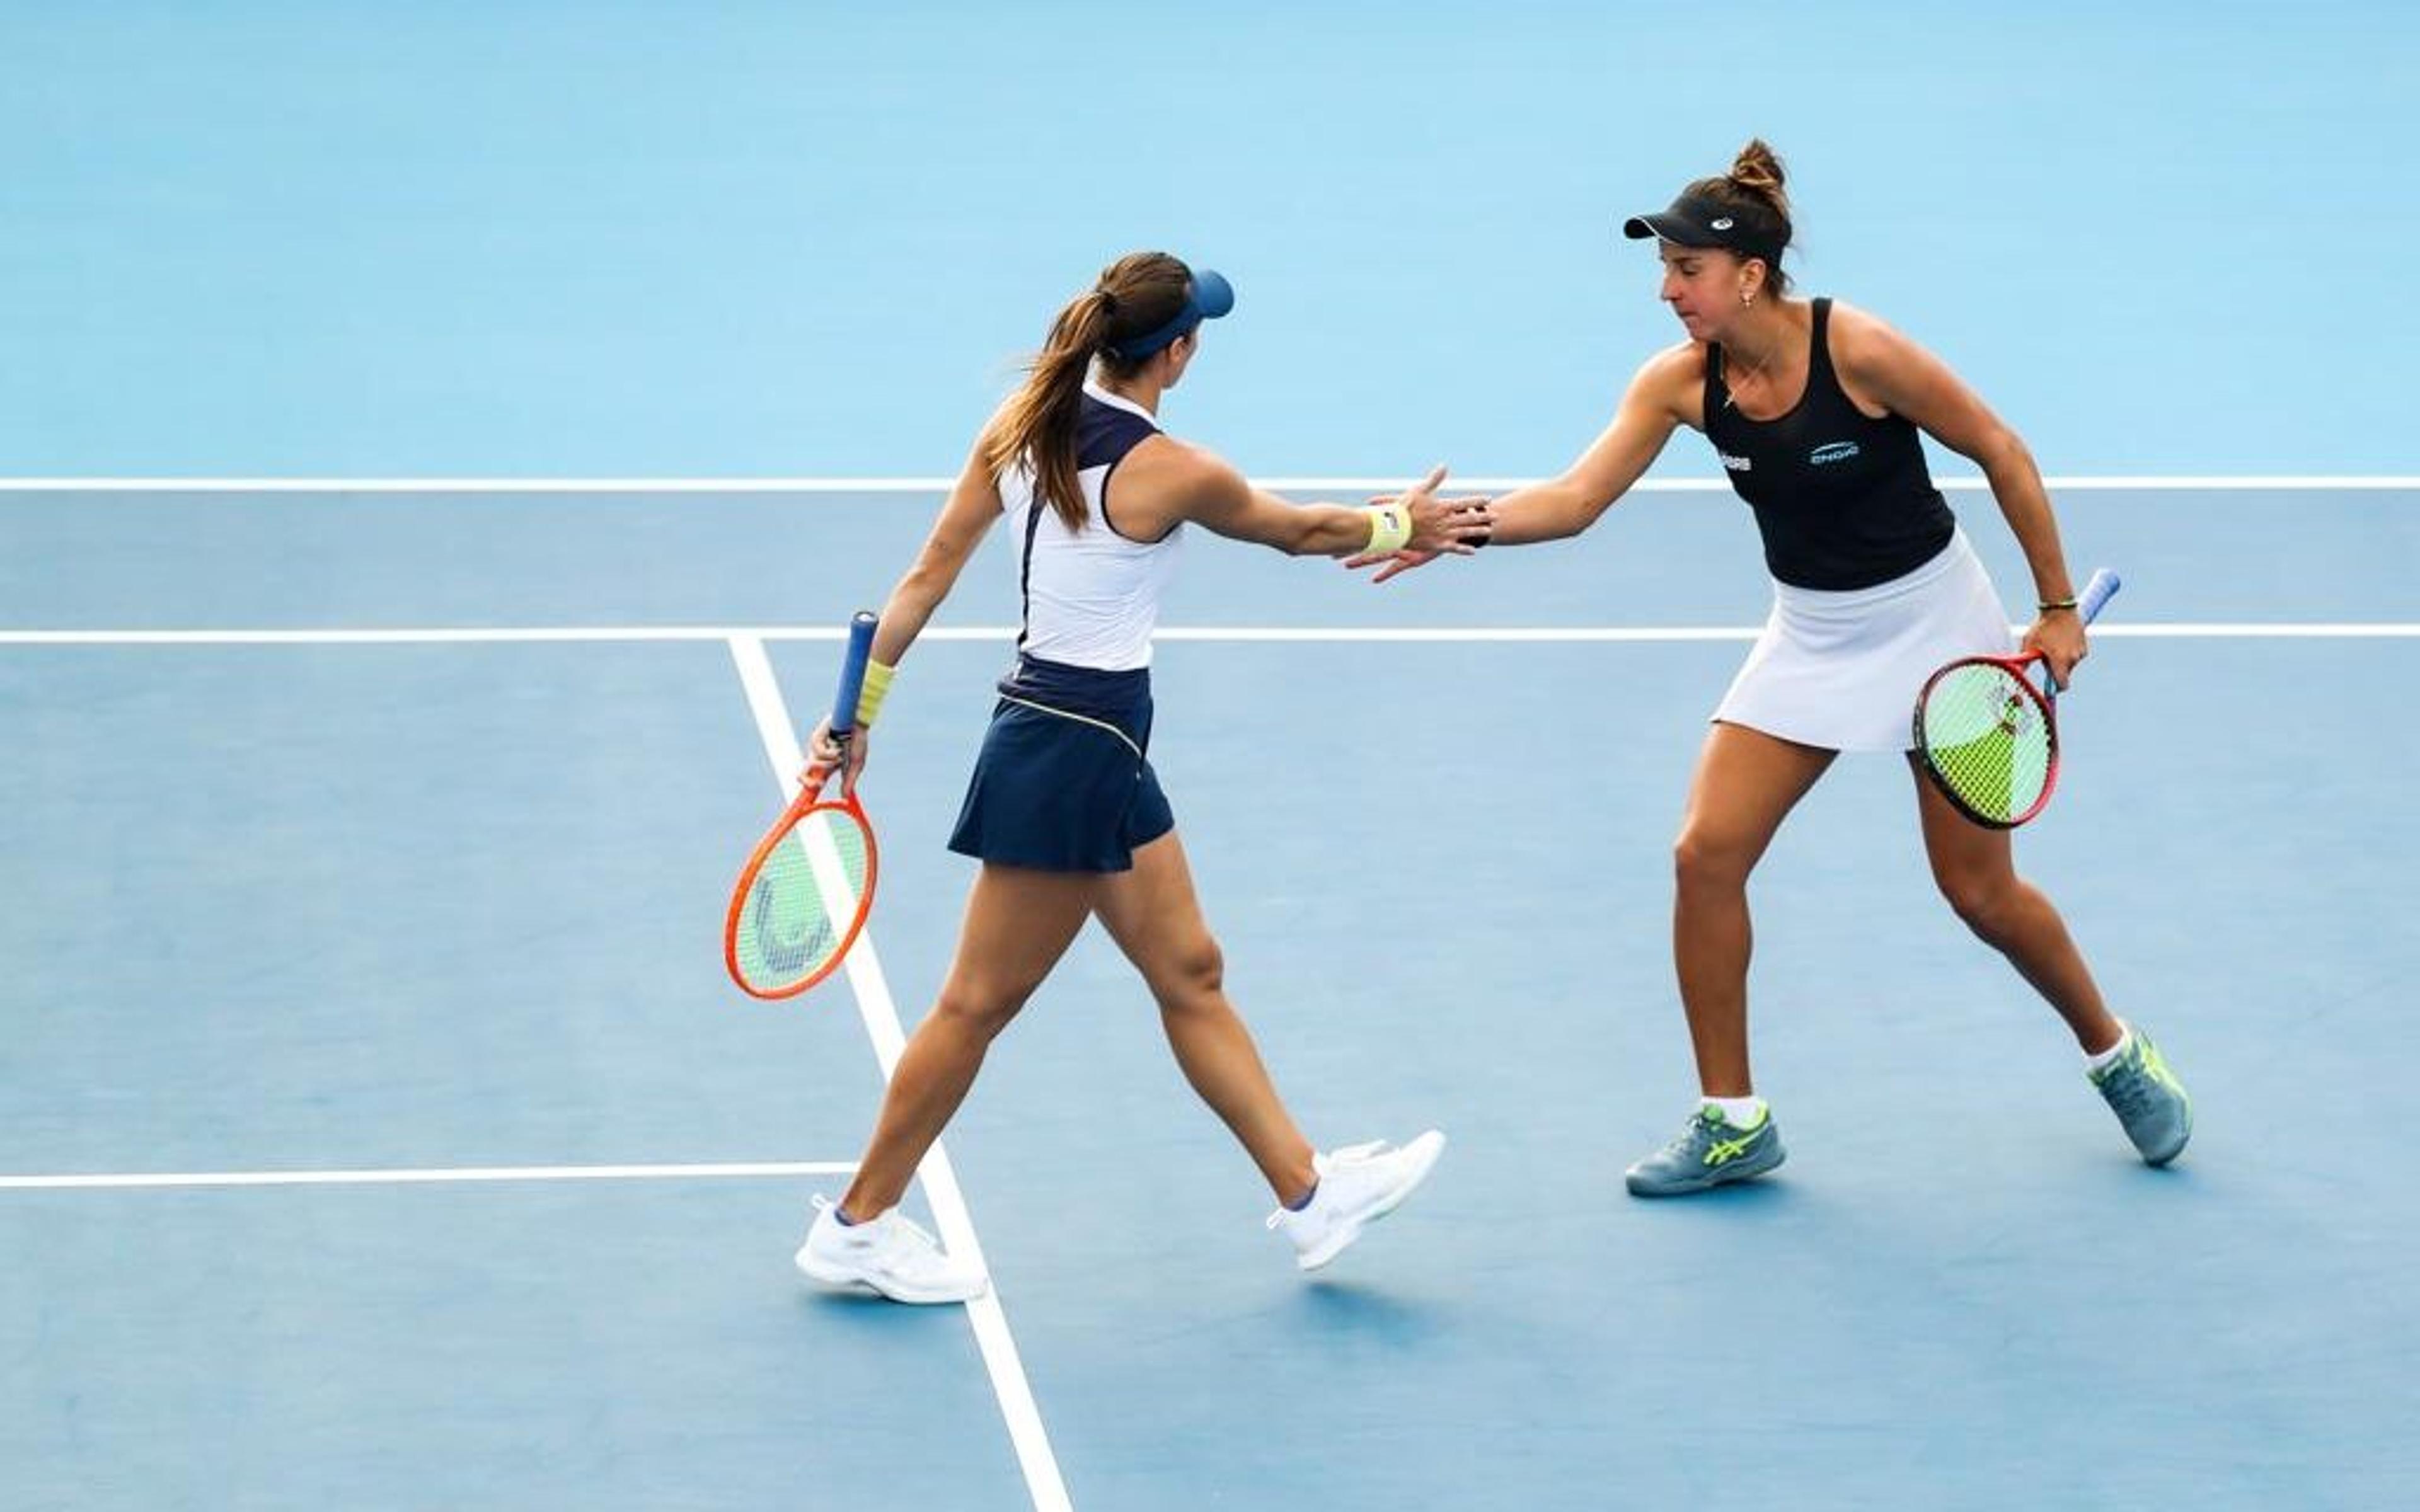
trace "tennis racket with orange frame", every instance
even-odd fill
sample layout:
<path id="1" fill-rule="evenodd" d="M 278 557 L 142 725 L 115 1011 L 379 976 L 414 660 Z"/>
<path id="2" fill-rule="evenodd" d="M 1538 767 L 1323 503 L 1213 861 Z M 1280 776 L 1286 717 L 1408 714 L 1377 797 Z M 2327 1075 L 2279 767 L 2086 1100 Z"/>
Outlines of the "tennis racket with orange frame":
<path id="1" fill-rule="evenodd" d="M 793 997 L 824 980 L 842 964 L 865 925 L 875 894 L 878 855 L 872 826 L 845 779 L 840 802 L 824 802 L 825 778 L 809 782 L 754 849 L 738 878 L 727 912 L 723 936 L 726 967 L 741 990 L 765 1000 Z M 853 617 L 830 724 L 831 735 L 844 748 L 843 774 L 877 618 L 862 610 Z"/>
<path id="2" fill-rule="evenodd" d="M 2055 790 L 2060 765 L 2055 718 L 2056 681 L 2039 687 L 2029 673 L 2044 656 L 2038 651 L 2012 657 L 1972 656 L 1947 664 L 1929 677 L 1916 703 L 1913 733 L 1926 776 L 1966 818 L 1993 829 L 2013 829 L 2041 813 Z M 2121 585 L 2118 574 L 2106 568 L 2095 572 L 2076 604 L 2087 625 Z"/>

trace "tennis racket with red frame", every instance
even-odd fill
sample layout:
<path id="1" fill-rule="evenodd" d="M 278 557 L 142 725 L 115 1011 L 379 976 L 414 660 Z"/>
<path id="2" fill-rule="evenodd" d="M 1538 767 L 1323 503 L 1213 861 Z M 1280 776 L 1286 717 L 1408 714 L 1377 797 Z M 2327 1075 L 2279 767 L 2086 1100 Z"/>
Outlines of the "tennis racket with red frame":
<path id="1" fill-rule="evenodd" d="M 724 935 L 725 964 L 735 983 L 753 996 L 773 1000 L 798 995 L 826 979 L 841 964 L 866 923 L 876 883 L 877 853 L 873 830 L 855 795 L 845 791 L 838 803 L 823 801 L 824 779 L 808 783 L 756 847 L 740 873 L 727 910 Z M 845 748 L 854 732 L 855 717 L 876 623 L 874 613 L 861 611 L 853 617 L 830 724 L 832 736 Z"/>
<path id="2" fill-rule="evenodd" d="M 2030 673 L 2043 654 L 2035 652 L 2013 657 L 1968 657 L 1945 665 L 1928 679 L 1915 705 L 1914 736 L 1926 773 L 1938 790 L 1968 819 L 1993 829 L 2011 829 L 2041 813 L 2055 790 L 2060 760 L 2055 720 L 2056 684 L 2046 676 L 2039 686 Z M 2118 575 L 2106 568 L 2095 572 L 2077 602 L 2078 610 L 2087 625 L 2121 585 Z"/>

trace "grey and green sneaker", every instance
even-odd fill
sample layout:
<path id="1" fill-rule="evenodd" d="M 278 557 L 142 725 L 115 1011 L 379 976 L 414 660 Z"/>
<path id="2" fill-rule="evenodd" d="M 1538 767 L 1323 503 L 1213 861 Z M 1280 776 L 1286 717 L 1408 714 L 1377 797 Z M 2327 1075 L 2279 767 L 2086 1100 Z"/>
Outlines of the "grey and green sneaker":
<path id="1" fill-rule="evenodd" d="M 2191 1134 L 2193 1119 L 2189 1095 L 2148 1035 L 2139 1026 L 2130 1026 L 2130 1043 L 2116 1061 L 2087 1074 L 2116 1114 L 2145 1162 L 2156 1167 L 2171 1162 L 2183 1150 Z"/>
<path id="2" fill-rule="evenodd" d="M 1645 1197 L 1699 1193 L 1719 1184 L 1751 1179 L 1779 1167 L 1786 1154 L 1768 1106 L 1750 1128 L 1734 1127 L 1715 1106 L 1701 1105 L 1691 1117 L 1680 1134 L 1662 1149 L 1632 1165 L 1625 1174 L 1629 1193 Z"/>

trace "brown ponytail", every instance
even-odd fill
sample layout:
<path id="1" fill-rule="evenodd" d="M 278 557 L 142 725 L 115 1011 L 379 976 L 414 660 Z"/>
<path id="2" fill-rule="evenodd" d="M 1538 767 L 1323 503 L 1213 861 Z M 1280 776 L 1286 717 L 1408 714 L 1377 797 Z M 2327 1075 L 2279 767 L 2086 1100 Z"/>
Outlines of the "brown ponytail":
<path id="1" fill-rule="evenodd" d="M 1003 408 L 982 441 L 986 466 L 996 474 L 1021 463 L 1031 468 L 1037 495 L 1047 501 L 1070 530 L 1081 530 L 1090 517 L 1078 481 L 1077 428 L 1083 382 L 1096 358 L 1112 377 L 1129 377 L 1151 359 L 1147 356 L 1128 363 L 1112 349 L 1119 341 L 1156 331 L 1176 318 L 1184 307 L 1192 274 L 1181 260 L 1163 253 L 1140 253 L 1125 256 L 1103 270 L 1094 286 L 1067 303 L 1054 319 L 1043 348 L 1029 363 L 1025 381 Z"/>

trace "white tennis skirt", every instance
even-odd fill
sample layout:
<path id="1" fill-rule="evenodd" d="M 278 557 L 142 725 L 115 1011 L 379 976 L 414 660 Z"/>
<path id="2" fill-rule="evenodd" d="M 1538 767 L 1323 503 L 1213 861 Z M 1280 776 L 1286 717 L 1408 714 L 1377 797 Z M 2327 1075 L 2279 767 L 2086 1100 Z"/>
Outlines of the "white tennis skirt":
<path id="1" fill-rule="evenodd" d="M 1775 580 L 1773 608 L 1766 625 L 1712 717 L 1800 744 L 1834 750 L 1905 750 L 1913 748 L 1913 706 L 1927 678 L 1944 663 L 1969 655 L 2009 655 L 2014 643 L 2005 609 L 1978 555 L 1961 529 L 1937 556 L 1899 579 L 1866 589 L 1838 592 L 1805 589 Z"/>

